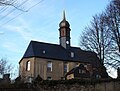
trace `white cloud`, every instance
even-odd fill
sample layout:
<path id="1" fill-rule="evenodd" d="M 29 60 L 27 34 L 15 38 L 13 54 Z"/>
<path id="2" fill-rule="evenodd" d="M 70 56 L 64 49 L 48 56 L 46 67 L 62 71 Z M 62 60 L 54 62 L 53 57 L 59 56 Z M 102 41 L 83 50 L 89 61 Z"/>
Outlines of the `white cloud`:
<path id="1" fill-rule="evenodd" d="M 0 35 L 3 34 L 5 33 L 2 31 L 0 31 Z"/>
<path id="2" fill-rule="evenodd" d="M 9 30 L 17 33 L 21 35 L 21 37 L 22 37 L 26 40 L 28 40 L 31 36 L 30 32 L 25 30 L 26 28 L 22 26 L 23 27 L 19 26 L 12 26 L 8 25 L 7 27 L 6 25 L 7 30 Z"/>
<path id="3" fill-rule="evenodd" d="M 4 42 L 6 43 L 2 44 L 2 47 L 12 52 L 19 53 L 21 52 L 15 43 L 9 42 Z"/>
<path id="4" fill-rule="evenodd" d="M 29 27 L 28 22 L 24 21 L 22 18 L 18 18 L 16 19 L 17 23 L 18 24 L 13 25 L 15 24 L 10 24 L 3 27 L 8 31 L 14 32 L 19 34 L 23 39 L 28 40 L 30 39 L 32 35 L 31 32 L 30 25 Z"/>

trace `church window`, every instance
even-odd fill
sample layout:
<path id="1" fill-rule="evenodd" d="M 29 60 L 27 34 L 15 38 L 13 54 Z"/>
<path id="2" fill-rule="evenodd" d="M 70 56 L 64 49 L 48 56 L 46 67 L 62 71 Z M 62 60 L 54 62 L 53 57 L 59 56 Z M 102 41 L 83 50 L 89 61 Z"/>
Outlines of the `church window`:
<path id="1" fill-rule="evenodd" d="M 26 63 L 26 71 L 30 71 L 30 61 L 29 59 Z"/>
<path id="2" fill-rule="evenodd" d="M 64 29 L 63 31 L 63 37 L 64 35 Z"/>
<path id="3" fill-rule="evenodd" d="M 68 63 L 66 61 L 64 64 L 64 73 L 67 73 L 69 71 L 68 68 Z"/>
<path id="4" fill-rule="evenodd" d="M 52 62 L 50 61 L 48 61 L 47 66 L 47 71 L 51 72 L 52 70 Z"/>
<path id="5" fill-rule="evenodd" d="M 97 78 L 101 78 L 101 76 L 97 74 L 96 77 Z"/>
<path id="6" fill-rule="evenodd" d="M 63 29 L 61 33 L 62 36 L 65 36 L 65 32 L 67 32 Z"/>
<path id="7" fill-rule="evenodd" d="M 62 31 L 61 32 L 61 36 L 65 35 L 64 34 L 64 30 Z"/>

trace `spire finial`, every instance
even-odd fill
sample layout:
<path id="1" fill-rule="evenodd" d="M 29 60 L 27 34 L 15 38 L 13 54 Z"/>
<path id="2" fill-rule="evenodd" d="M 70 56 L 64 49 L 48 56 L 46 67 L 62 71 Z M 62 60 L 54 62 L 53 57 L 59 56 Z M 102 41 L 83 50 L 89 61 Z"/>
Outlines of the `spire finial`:
<path id="1" fill-rule="evenodd" d="M 65 9 L 63 12 L 63 20 L 66 20 L 65 13 Z"/>

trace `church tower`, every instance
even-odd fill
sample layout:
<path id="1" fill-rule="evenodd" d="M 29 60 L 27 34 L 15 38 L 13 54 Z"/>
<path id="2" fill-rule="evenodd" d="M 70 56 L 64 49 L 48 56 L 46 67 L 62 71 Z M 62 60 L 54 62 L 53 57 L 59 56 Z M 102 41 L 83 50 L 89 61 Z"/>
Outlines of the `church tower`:
<path id="1" fill-rule="evenodd" d="M 59 25 L 60 29 L 59 27 L 60 38 L 59 36 L 60 45 L 66 49 L 69 49 L 70 47 L 70 32 L 71 28 L 70 30 L 70 25 L 68 21 L 66 21 L 65 12 L 64 10 L 63 15 L 63 19 L 60 23 Z"/>

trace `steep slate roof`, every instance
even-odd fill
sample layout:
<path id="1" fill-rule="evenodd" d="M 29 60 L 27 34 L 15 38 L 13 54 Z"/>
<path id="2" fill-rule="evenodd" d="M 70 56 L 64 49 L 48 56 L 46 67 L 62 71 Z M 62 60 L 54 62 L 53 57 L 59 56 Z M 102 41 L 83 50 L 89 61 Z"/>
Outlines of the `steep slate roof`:
<path id="1" fill-rule="evenodd" d="M 31 41 L 23 57 L 24 58 L 36 57 L 43 58 L 52 59 L 56 59 L 64 61 L 71 61 L 75 62 L 79 61 L 77 62 L 89 63 L 93 65 L 95 67 L 100 67 L 101 65 L 99 60 L 97 56 L 94 52 L 80 50 L 82 49 L 75 47 L 70 47 L 70 49 L 68 50 L 59 45 L 55 44 L 46 43 L 34 41 Z M 74 57 L 71 57 L 71 52 L 73 52 L 74 53 Z"/>

